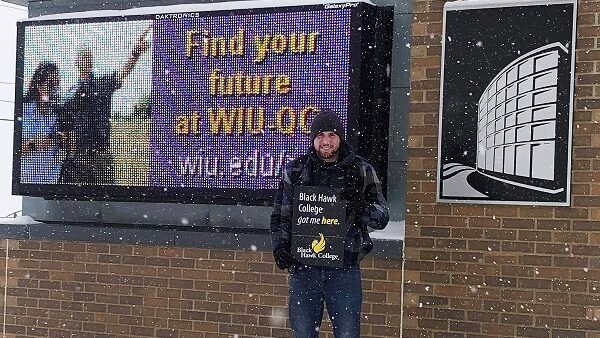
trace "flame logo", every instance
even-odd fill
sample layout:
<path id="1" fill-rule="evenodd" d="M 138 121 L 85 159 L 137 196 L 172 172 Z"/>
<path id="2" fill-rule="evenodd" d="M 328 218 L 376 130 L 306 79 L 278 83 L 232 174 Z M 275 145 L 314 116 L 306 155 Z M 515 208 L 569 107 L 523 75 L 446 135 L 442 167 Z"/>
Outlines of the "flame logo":
<path id="1" fill-rule="evenodd" d="M 324 250 L 325 249 L 326 241 L 322 233 L 319 233 L 320 239 L 318 240 L 313 240 L 311 245 L 313 252 L 318 253 Z"/>

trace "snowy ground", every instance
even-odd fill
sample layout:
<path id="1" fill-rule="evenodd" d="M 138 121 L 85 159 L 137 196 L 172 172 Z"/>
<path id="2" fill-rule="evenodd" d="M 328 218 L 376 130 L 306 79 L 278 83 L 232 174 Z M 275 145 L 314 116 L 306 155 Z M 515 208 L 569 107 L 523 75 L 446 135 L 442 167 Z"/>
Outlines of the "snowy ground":
<path id="1" fill-rule="evenodd" d="M 380 230 L 374 231 L 370 233 L 370 237 L 373 239 L 398 240 L 404 240 L 404 236 L 405 230 L 404 231 L 405 221 L 390 221 L 387 226 L 384 230 Z"/>

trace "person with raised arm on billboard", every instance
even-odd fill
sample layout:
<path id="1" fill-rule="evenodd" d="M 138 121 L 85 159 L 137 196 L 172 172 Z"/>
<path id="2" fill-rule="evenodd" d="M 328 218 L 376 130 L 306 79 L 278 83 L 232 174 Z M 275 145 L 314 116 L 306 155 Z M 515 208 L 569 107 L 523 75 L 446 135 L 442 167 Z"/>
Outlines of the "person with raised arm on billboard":
<path id="1" fill-rule="evenodd" d="M 360 338 L 362 291 L 359 263 L 373 246 L 366 228 L 383 229 L 389 221 L 388 207 L 383 195 L 380 182 L 373 167 L 363 158 L 355 154 L 353 148 L 344 140 L 344 129 L 340 118 L 332 110 L 323 110 L 315 116 L 310 128 L 310 148 L 308 152 L 288 164 L 282 176 L 274 203 L 270 226 L 275 264 L 281 269 L 289 269 L 289 318 L 295 337 L 302 338 L 318 337 L 325 303 L 331 320 L 335 337 Z"/>
<path id="2" fill-rule="evenodd" d="M 69 152 L 61 173 L 61 183 L 108 184 L 114 184 L 114 173 L 113 156 L 109 149 L 110 131 L 111 101 L 113 93 L 120 88 L 125 80 L 132 71 L 141 55 L 150 48 L 150 42 L 145 39 L 152 27 L 148 27 L 139 37 L 132 51 L 123 67 L 119 70 L 106 75 L 99 76 L 93 72 L 93 53 L 88 47 L 81 47 L 78 51 L 75 62 L 78 74 L 78 83 L 70 90 L 70 97 L 64 105 L 64 127 L 69 137 Z"/>

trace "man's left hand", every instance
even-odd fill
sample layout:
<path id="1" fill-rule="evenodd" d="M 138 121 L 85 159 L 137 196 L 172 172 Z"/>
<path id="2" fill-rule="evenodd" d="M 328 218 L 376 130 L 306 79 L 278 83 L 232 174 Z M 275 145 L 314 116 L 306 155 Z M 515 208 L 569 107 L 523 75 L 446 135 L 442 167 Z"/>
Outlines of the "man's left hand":
<path id="1" fill-rule="evenodd" d="M 347 202 L 348 211 L 352 211 L 358 215 L 362 215 L 368 207 L 369 204 L 366 201 L 364 195 L 359 192 L 360 191 L 352 190 L 348 189 L 341 192 L 340 197 Z"/>

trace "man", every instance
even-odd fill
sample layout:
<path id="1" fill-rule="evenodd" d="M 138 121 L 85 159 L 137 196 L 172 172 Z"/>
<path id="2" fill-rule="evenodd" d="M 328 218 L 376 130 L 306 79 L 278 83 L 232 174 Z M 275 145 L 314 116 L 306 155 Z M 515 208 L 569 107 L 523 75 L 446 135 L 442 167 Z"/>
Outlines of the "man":
<path id="1" fill-rule="evenodd" d="M 69 152 L 61 174 L 61 183 L 108 184 L 114 184 L 113 173 L 113 157 L 109 149 L 111 102 L 113 93 L 120 88 L 125 80 L 132 71 L 141 55 L 148 50 L 150 45 L 146 38 L 151 27 L 148 27 L 138 39 L 124 66 L 119 70 L 108 75 L 98 76 L 93 72 L 93 56 L 91 50 L 84 47 L 78 51 L 75 63 L 78 71 L 79 83 L 71 90 L 70 99 L 64 104 L 63 128 L 67 133 L 69 140 Z"/>
<path id="2" fill-rule="evenodd" d="M 355 154 L 351 146 L 345 142 L 343 126 L 338 116 L 330 110 L 324 110 L 315 116 L 310 129 L 311 148 L 309 152 L 288 164 L 280 182 L 271 219 L 271 233 L 275 262 L 280 269 L 290 270 L 289 293 L 289 313 L 291 325 L 296 338 L 318 337 L 325 302 L 332 323 L 335 338 L 360 338 L 360 327 L 362 292 L 359 261 L 373 248 L 366 228 L 383 229 L 389 221 L 388 207 L 381 191 L 381 185 L 372 166 Z M 315 186 L 341 189 L 341 198 L 347 202 L 346 219 L 346 233 L 344 241 L 344 260 L 342 268 L 334 268 L 303 265 L 295 259 L 290 251 L 292 210 L 294 195 L 293 189 L 298 186 Z"/>

